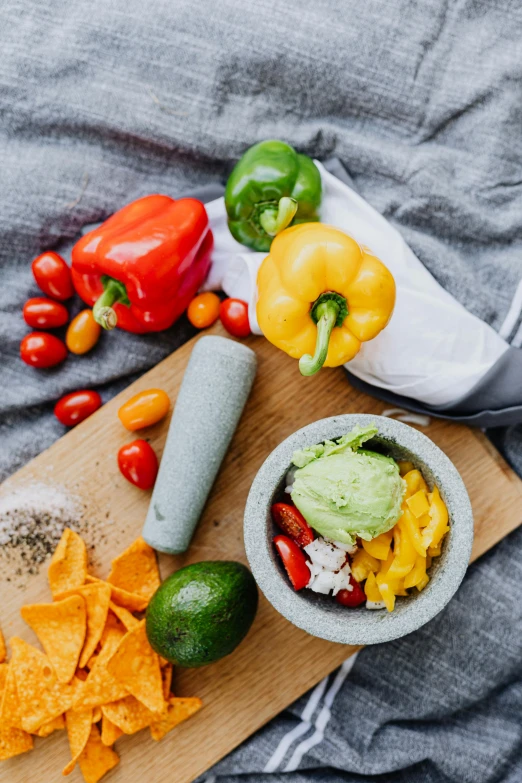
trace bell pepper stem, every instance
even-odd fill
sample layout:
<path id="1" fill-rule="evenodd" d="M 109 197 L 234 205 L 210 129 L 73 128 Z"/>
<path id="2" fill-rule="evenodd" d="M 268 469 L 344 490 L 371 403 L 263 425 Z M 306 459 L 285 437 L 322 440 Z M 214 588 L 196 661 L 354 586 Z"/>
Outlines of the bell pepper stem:
<path id="1" fill-rule="evenodd" d="M 306 354 L 301 357 L 299 361 L 299 367 L 300 371 L 303 376 L 311 376 L 320 370 L 326 359 L 328 351 L 330 337 L 337 320 L 340 310 L 339 304 L 335 301 L 331 299 L 319 304 L 316 309 L 317 325 L 317 335 L 315 352 L 313 356 Z"/>
<path id="2" fill-rule="evenodd" d="M 261 226 L 266 233 L 271 236 L 275 236 L 289 226 L 296 214 L 298 207 L 298 202 L 293 197 L 282 197 L 279 201 L 277 208 L 270 208 L 266 209 L 260 214 L 259 219 Z"/>
<path id="3" fill-rule="evenodd" d="M 93 307 L 93 316 L 95 321 L 106 330 L 110 331 L 116 327 L 117 323 L 117 315 L 112 306 L 118 302 L 128 303 L 125 287 L 122 283 L 112 278 L 104 277 L 102 281 L 105 289 L 96 302 Z"/>

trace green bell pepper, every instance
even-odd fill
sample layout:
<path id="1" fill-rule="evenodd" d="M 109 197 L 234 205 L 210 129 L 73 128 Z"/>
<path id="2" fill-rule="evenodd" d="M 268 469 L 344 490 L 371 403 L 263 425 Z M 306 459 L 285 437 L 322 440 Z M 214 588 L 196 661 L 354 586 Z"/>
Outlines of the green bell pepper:
<path id="1" fill-rule="evenodd" d="M 291 224 L 318 221 L 322 192 L 321 180 L 319 170 L 310 158 L 297 152 L 285 142 L 275 140 L 261 142 L 249 148 L 235 166 L 226 184 L 225 199 L 229 228 L 236 241 L 258 251 L 269 251 L 274 236 Z"/>

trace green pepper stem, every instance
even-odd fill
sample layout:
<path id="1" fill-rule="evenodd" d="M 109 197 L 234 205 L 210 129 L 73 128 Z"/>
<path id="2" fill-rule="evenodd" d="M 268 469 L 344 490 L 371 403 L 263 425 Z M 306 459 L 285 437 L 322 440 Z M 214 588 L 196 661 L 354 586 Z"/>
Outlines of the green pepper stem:
<path id="1" fill-rule="evenodd" d="M 277 208 L 270 208 L 266 209 L 260 214 L 259 219 L 262 229 L 270 236 L 275 236 L 287 227 L 292 221 L 298 209 L 298 202 L 293 197 L 282 197 L 279 201 Z"/>
<path id="2" fill-rule="evenodd" d="M 317 335 L 315 352 L 313 357 L 309 354 L 303 355 L 299 361 L 299 368 L 302 375 L 307 376 L 311 376 L 321 369 L 327 357 L 330 336 L 339 314 L 340 306 L 336 301 L 329 299 L 317 305 L 315 313 L 317 320 Z"/>
<path id="3" fill-rule="evenodd" d="M 125 286 L 120 282 L 112 278 L 104 276 L 102 280 L 105 289 L 96 302 L 93 307 L 93 314 L 94 320 L 106 330 L 110 331 L 116 327 L 117 323 L 117 315 L 112 306 L 118 302 L 128 301 Z"/>

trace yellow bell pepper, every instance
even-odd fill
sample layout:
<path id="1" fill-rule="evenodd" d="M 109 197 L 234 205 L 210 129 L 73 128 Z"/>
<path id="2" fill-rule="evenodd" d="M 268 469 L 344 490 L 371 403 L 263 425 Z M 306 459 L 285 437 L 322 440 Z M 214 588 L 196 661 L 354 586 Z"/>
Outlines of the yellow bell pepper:
<path id="1" fill-rule="evenodd" d="M 406 499 L 406 503 L 409 509 L 415 517 L 417 519 L 428 513 L 430 508 L 426 492 L 422 489 Z"/>
<path id="2" fill-rule="evenodd" d="M 394 558 L 388 570 L 389 579 L 399 580 L 407 576 L 414 567 L 418 555 L 402 520 L 398 521 L 393 529 L 394 545 Z"/>
<path id="3" fill-rule="evenodd" d="M 410 471 L 414 470 L 414 466 L 412 462 L 410 461 L 404 461 L 398 460 L 397 463 L 399 467 L 399 470 L 401 477 L 404 477 L 406 473 L 410 472 Z"/>
<path id="4" fill-rule="evenodd" d="M 422 541 L 425 548 L 431 547 L 433 556 L 433 549 L 437 548 L 448 529 L 448 511 L 440 495 L 438 488 L 434 487 L 431 499 L 429 514 L 430 516 L 430 523 L 423 529 L 422 536 Z"/>
<path id="5" fill-rule="evenodd" d="M 414 469 L 406 473 L 403 478 L 406 483 L 406 498 L 410 497 L 420 490 L 424 490 L 427 494 L 428 490 L 427 484 L 419 470 Z"/>
<path id="6" fill-rule="evenodd" d="M 423 540 L 423 536 L 416 520 L 413 515 L 403 504 L 403 513 L 401 520 L 404 529 L 407 533 L 416 551 L 420 556 L 425 557 L 426 555 L 426 546 Z"/>
<path id="7" fill-rule="evenodd" d="M 357 582 L 361 582 L 365 580 L 371 572 L 375 572 L 379 570 L 380 566 L 380 561 L 371 555 L 363 548 L 361 548 L 354 554 L 351 564 L 351 571 L 354 578 Z"/>
<path id="8" fill-rule="evenodd" d="M 378 586 L 376 580 L 375 574 L 371 572 L 366 580 L 364 587 L 365 594 L 368 600 L 374 603 L 379 602 L 383 600 Z"/>
<path id="9" fill-rule="evenodd" d="M 414 567 L 413 568 L 404 579 L 404 584 L 405 588 L 412 588 L 419 584 L 426 577 L 427 558 L 419 556 L 417 556 Z"/>
<path id="10" fill-rule="evenodd" d="M 391 543 L 393 536 L 393 531 L 390 530 L 370 540 L 371 541 L 362 540 L 362 546 L 367 553 L 376 559 L 386 561 L 389 555 Z"/>
<path id="11" fill-rule="evenodd" d="M 257 317 L 260 328 L 267 339 L 292 357 L 300 359 L 299 365 L 302 375 L 312 375 L 323 366 L 333 367 L 341 365 L 354 358 L 363 342 L 373 339 L 389 323 L 395 303 L 395 282 L 389 270 L 366 248 L 362 248 L 353 238 L 336 228 L 318 223 L 304 223 L 284 230 L 273 240 L 269 254 L 262 263 L 257 277 L 258 289 Z"/>

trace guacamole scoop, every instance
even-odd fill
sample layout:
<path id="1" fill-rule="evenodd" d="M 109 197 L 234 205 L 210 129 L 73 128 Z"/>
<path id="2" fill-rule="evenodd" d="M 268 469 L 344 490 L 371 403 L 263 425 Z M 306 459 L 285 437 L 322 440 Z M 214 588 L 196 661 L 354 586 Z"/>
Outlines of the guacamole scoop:
<path id="1" fill-rule="evenodd" d="M 400 517 L 405 485 L 399 474 L 399 467 L 392 458 L 361 448 L 363 443 L 376 435 L 378 431 L 374 425 L 362 428 L 358 427 L 335 441 L 328 441 L 295 452 L 292 461 L 296 468 L 291 494 L 294 504 L 301 512 L 310 526 L 323 536 L 353 546 L 357 537 L 370 540 L 393 527 Z"/>

